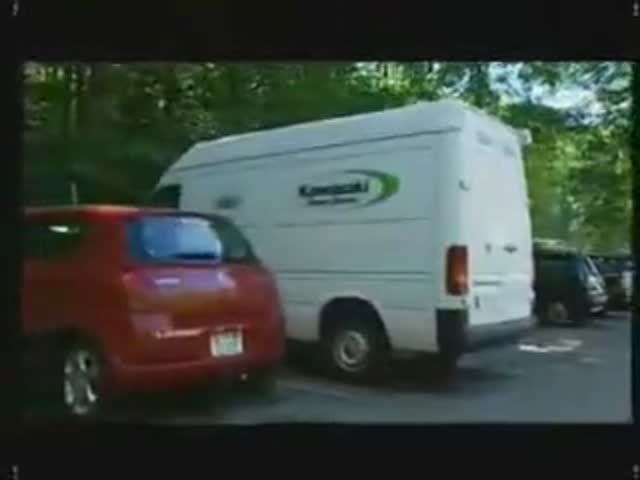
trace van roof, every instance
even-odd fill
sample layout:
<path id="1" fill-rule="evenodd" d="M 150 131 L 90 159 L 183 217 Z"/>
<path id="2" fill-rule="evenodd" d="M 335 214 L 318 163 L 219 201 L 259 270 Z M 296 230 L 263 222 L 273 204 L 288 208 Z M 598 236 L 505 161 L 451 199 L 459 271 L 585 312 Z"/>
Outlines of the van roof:
<path id="1" fill-rule="evenodd" d="M 188 169 L 206 164 L 219 163 L 233 159 L 263 156 L 267 153 L 289 153 L 293 151 L 341 145 L 380 138 L 415 135 L 432 132 L 445 132 L 460 129 L 464 126 L 469 114 L 479 117 L 496 127 L 515 134 L 511 128 L 478 109 L 458 100 L 452 99 L 445 99 L 433 102 L 421 102 L 406 106 L 374 112 L 310 122 L 220 138 L 215 140 L 195 143 L 168 171 Z M 215 158 L 211 154 L 211 149 L 215 149 Z"/>

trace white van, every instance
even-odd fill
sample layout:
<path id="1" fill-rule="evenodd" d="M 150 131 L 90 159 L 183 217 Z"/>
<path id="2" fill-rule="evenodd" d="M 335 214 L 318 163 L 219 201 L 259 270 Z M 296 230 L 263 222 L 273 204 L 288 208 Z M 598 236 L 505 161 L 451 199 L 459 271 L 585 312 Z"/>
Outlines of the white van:
<path id="1" fill-rule="evenodd" d="M 292 340 L 319 342 L 327 365 L 345 378 L 358 379 L 369 376 L 391 354 L 433 354 L 434 362 L 451 368 L 462 352 L 499 340 L 512 339 L 532 325 L 533 288 L 532 235 L 521 149 L 523 135 L 472 107 L 456 100 L 442 100 L 373 113 L 303 124 L 198 143 L 185 153 L 162 177 L 154 194 L 154 203 L 193 211 L 222 213 L 233 219 L 252 241 L 258 254 L 278 278 L 286 315 L 286 334 Z"/>

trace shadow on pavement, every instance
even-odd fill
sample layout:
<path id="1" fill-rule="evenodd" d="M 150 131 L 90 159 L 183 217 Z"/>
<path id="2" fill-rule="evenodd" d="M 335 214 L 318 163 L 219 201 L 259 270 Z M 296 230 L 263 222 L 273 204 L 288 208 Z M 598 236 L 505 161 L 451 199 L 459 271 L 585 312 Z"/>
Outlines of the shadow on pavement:
<path id="1" fill-rule="evenodd" d="M 481 393 L 486 390 L 495 390 L 497 383 L 507 382 L 518 374 L 498 371 L 489 367 L 482 367 L 461 365 L 451 374 L 442 374 L 434 371 L 424 361 L 408 360 L 397 360 L 391 363 L 389 369 L 376 381 L 361 385 L 352 384 L 329 378 L 321 373 L 308 362 L 292 360 L 287 362 L 289 370 L 295 374 L 300 375 L 311 384 L 325 385 L 337 390 L 342 389 L 357 392 L 385 395 L 399 393 L 442 393 L 453 394 L 459 393 L 470 394 Z"/>
<path id="2" fill-rule="evenodd" d="M 239 385 L 230 383 L 194 388 L 186 390 L 173 392 L 157 392 L 131 395 L 110 402 L 109 407 L 99 416 L 101 420 L 124 422 L 146 423 L 176 417 L 184 417 L 204 415 L 213 419 L 223 416 L 228 409 L 233 407 L 240 403 L 250 403 L 272 404 L 279 401 L 277 392 L 267 392 L 261 395 L 246 391 Z M 56 413 L 51 395 L 40 395 L 27 408 L 26 415 L 28 419 L 36 422 L 62 419 Z"/>
<path id="3" fill-rule="evenodd" d="M 485 366 L 469 366 L 462 364 L 453 372 L 445 375 L 430 372 L 428 368 L 419 362 L 409 362 L 403 361 L 395 364 L 384 382 L 376 387 L 383 391 L 390 391 L 400 393 L 424 393 L 469 394 L 478 394 L 488 390 L 494 390 L 500 384 L 508 382 L 519 375 L 502 371 Z"/>

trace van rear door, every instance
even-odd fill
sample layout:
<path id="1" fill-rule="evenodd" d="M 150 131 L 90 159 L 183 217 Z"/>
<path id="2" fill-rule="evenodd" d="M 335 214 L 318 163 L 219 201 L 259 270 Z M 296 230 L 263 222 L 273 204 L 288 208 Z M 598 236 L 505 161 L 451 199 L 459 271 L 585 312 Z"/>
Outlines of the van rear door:
<path id="1" fill-rule="evenodd" d="M 531 230 L 524 170 L 516 141 L 505 145 L 493 139 L 483 142 L 479 142 L 468 159 L 471 176 L 471 201 L 468 205 L 472 226 L 470 234 L 471 240 L 471 294 L 470 321 L 477 324 L 498 322 L 530 316 L 533 298 L 532 282 L 533 272 Z"/>

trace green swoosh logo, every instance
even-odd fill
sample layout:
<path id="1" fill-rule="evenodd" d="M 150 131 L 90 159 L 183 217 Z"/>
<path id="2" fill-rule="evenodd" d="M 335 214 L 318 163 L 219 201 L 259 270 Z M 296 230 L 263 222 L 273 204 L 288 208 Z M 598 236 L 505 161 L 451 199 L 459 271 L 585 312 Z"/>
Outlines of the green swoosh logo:
<path id="1" fill-rule="evenodd" d="M 363 205 L 361 206 L 367 206 L 385 201 L 398 192 L 400 183 L 398 177 L 383 172 L 372 170 L 348 170 L 344 173 L 364 175 L 378 180 L 382 186 L 380 194 Z"/>

